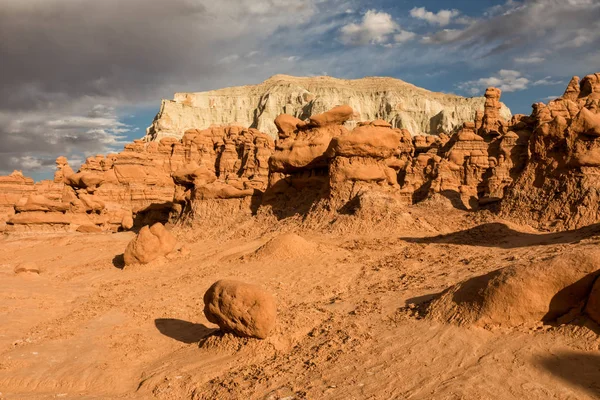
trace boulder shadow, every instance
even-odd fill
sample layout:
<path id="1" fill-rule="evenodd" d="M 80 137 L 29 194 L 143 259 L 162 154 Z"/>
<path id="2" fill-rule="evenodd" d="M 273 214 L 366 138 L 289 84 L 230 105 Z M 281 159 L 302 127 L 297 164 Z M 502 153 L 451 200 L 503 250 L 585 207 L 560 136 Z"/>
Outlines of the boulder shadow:
<path id="1" fill-rule="evenodd" d="M 198 324 L 178 319 L 163 318 L 155 320 L 155 326 L 162 334 L 178 341 L 188 344 L 196 343 L 219 330 L 217 329 L 209 328 L 202 324 Z"/>
<path id="2" fill-rule="evenodd" d="M 115 268 L 117 268 L 123 270 L 125 266 L 124 254 L 120 254 L 118 255 L 117 255 L 113 258 L 112 262 Z"/>
<path id="3" fill-rule="evenodd" d="M 562 381 L 577 387 L 585 392 L 594 398 L 600 398 L 600 355 L 588 353 L 570 352 L 558 352 L 560 353 L 544 355 L 541 359 L 535 362 L 540 369 L 547 371 Z"/>
<path id="4" fill-rule="evenodd" d="M 551 245 L 570 243 L 574 243 L 587 238 L 600 235 L 600 224 L 595 224 L 574 230 L 543 234 L 527 233 L 514 230 L 505 224 L 496 222 L 494 223 L 487 223 L 465 230 L 437 236 L 420 238 L 402 237 L 400 238 L 410 243 L 419 243 L 423 244 L 438 243 L 462 245 L 468 245 L 484 247 L 494 247 L 507 249 L 532 246 Z"/>

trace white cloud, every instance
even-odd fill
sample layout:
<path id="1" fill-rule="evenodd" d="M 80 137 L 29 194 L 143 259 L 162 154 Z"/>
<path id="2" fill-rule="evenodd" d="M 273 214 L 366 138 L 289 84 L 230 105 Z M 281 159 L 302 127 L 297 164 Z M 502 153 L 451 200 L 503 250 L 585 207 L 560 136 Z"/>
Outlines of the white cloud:
<path id="1" fill-rule="evenodd" d="M 531 56 L 529 57 L 516 57 L 515 56 L 514 61 L 521 64 L 535 64 L 540 63 L 545 61 L 545 57 L 535 56 Z"/>
<path id="2" fill-rule="evenodd" d="M 413 40 L 416 36 L 416 34 L 412 32 L 402 30 L 398 33 L 394 35 L 394 41 L 397 43 L 404 43 Z"/>
<path id="3" fill-rule="evenodd" d="M 120 151 L 127 141 L 123 135 L 131 131 L 131 127 L 120 120 L 113 107 L 100 104 L 89 104 L 91 99 L 82 100 L 80 104 L 47 111 L 14 112 L 10 113 L 0 111 L 0 124 L 8 134 L 4 138 L 0 163 L 0 173 L 5 174 L 15 169 L 20 169 L 32 172 L 54 169 L 54 161 L 59 154 L 70 154 L 76 158 L 84 153 L 91 152 L 95 154 Z"/>
<path id="4" fill-rule="evenodd" d="M 401 30 L 399 25 L 393 20 L 391 15 L 387 13 L 374 10 L 368 10 L 364 15 L 361 23 L 351 23 L 344 26 L 340 29 L 340 38 L 343 43 L 349 45 L 359 45 L 376 44 L 383 45 L 391 42 L 402 43 L 410 40 L 414 38 L 415 34 L 407 31 Z"/>
<path id="5" fill-rule="evenodd" d="M 443 43 L 452 41 L 459 37 L 463 32 L 462 30 L 452 29 L 446 29 L 439 31 L 432 35 L 428 36 L 424 36 L 420 42 L 427 44 Z"/>
<path id="6" fill-rule="evenodd" d="M 493 76 L 476 80 L 464 82 L 456 86 L 460 89 L 471 95 L 477 95 L 483 92 L 488 87 L 495 87 L 500 89 L 505 92 L 513 92 L 527 89 L 531 81 L 523 76 L 519 71 L 511 70 L 505 70 L 503 69 Z"/>
<path id="7" fill-rule="evenodd" d="M 435 25 L 444 26 L 449 25 L 453 18 L 457 17 L 461 13 L 457 10 L 448 10 L 444 9 L 439 11 L 435 13 L 428 11 L 423 7 L 416 7 L 410 10 L 410 15 L 414 18 L 424 20 L 431 24 Z M 461 21 L 464 23 L 466 20 Z"/>
<path id="8" fill-rule="evenodd" d="M 531 84 L 534 86 L 540 86 L 559 85 L 564 85 L 564 81 L 558 80 L 552 80 L 552 76 L 548 76 L 544 78 L 536 81 Z"/>
<path id="9" fill-rule="evenodd" d="M 221 58 L 218 62 L 218 64 L 230 64 L 240 59 L 239 55 L 235 54 L 234 54 Z"/>

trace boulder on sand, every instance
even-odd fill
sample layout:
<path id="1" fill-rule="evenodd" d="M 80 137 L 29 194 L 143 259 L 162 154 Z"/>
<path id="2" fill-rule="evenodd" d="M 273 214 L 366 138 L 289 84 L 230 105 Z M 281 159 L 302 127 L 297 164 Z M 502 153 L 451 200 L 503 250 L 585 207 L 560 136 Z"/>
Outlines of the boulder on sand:
<path id="1" fill-rule="evenodd" d="M 156 223 L 151 226 L 144 226 L 137 235 L 128 245 L 125 251 L 124 256 L 125 265 L 138 264 L 146 264 L 162 256 L 166 256 L 175 249 L 177 242 L 176 238 L 160 223 Z"/>
<path id="2" fill-rule="evenodd" d="M 254 285 L 232 280 L 219 280 L 208 289 L 204 296 L 205 307 L 204 312 L 206 317 L 209 321 L 218 325 L 222 331 L 232 333 L 239 336 L 263 339 L 269 336 L 275 324 L 277 311 L 274 299 L 269 293 Z"/>

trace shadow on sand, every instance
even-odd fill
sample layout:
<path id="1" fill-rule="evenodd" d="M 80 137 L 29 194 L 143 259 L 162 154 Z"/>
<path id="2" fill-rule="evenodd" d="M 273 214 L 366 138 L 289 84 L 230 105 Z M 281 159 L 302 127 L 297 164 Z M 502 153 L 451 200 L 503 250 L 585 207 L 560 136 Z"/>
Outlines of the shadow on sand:
<path id="1" fill-rule="evenodd" d="M 401 239 L 411 243 L 420 243 L 425 244 L 434 243 L 438 243 L 479 246 L 484 247 L 495 247 L 507 249 L 522 247 L 573 243 L 593 236 L 600 235 L 600 224 L 595 224 L 575 230 L 552 233 L 540 234 L 528 233 L 517 231 L 502 223 L 487 223 L 469 229 L 448 234 L 421 238 L 402 237 Z"/>
<path id="2" fill-rule="evenodd" d="M 551 373 L 559 379 L 573 385 L 577 386 L 594 398 L 600 398 L 600 355 L 596 354 L 573 352 L 561 352 L 556 354 L 548 355 L 543 356 L 541 360 L 536 361 L 539 367 Z"/>
<path id="3" fill-rule="evenodd" d="M 162 334 L 178 341 L 189 344 L 195 343 L 217 331 L 217 329 L 209 328 L 202 324 L 198 324 L 182 320 L 166 318 L 166 319 L 155 319 L 155 325 Z"/>
<path id="4" fill-rule="evenodd" d="M 117 268 L 123 270 L 125 266 L 124 254 L 120 254 L 118 255 L 117 255 L 113 258 L 112 262 L 115 268 Z"/>

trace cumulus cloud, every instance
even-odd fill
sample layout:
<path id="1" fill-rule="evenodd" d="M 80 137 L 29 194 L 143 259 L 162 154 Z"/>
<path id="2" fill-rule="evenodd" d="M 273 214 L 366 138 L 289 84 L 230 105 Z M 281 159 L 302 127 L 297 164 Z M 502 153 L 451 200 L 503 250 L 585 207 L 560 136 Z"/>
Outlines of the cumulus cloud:
<path id="1" fill-rule="evenodd" d="M 410 10 L 410 15 L 414 18 L 420 19 L 426 21 L 431 24 L 442 26 L 445 26 L 450 24 L 453 18 L 457 17 L 460 13 L 459 11 L 454 9 L 450 10 L 445 9 L 441 10 L 436 13 L 427 10 L 423 7 L 416 7 Z"/>
<path id="2" fill-rule="evenodd" d="M 395 22 L 390 14 L 383 12 L 378 12 L 375 10 L 368 10 L 364 15 L 360 23 L 350 23 L 344 26 L 340 30 L 340 38 L 343 43 L 349 45 L 386 44 L 393 41 L 397 43 L 405 42 L 414 38 L 415 34 L 407 31 L 401 30 L 399 25 Z"/>
<path id="3" fill-rule="evenodd" d="M 501 70 L 493 76 L 476 80 L 464 82 L 458 85 L 459 89 L 471 95 L 476 95 L 480 94 L 488 87 L 496 87 L 505 92 L 513 92 L 527 89 L 530 82 L 530 80 L 524 77 L 519 71 L 511 70 Z"/>

